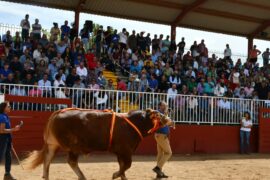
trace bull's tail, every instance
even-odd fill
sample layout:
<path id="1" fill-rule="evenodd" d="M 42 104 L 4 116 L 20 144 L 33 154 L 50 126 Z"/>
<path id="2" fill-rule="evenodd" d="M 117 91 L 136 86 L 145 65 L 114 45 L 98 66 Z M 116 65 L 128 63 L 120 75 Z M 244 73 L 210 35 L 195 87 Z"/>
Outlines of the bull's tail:
<path id="1" fill-rule="evenodd" d="M 53 121 L 60 111 L 57 111 L 53 113 L 48 120 L 46 127 L 44 131 L 44 144 L 42 149 L 38 151 L 34 151 L 28 154 L 28 156 L 23 162 L 23 163 L 26 168 L 27 169 L 32 170 L 30 169 L 34 169 L 43 163 L 45 159 L 46 154 L 48 151 L 48 146 L 47 141 Z"/>
<path id="2" fill-rule="evenodd" d="M 43 163 L 47 152 L 48 147 L 45 143 L 42 149 L 38 151 L 34 151 L 29 154 L 28 156 L 23 162 L 25 168 L 30 170 L 34 169 Z"/>

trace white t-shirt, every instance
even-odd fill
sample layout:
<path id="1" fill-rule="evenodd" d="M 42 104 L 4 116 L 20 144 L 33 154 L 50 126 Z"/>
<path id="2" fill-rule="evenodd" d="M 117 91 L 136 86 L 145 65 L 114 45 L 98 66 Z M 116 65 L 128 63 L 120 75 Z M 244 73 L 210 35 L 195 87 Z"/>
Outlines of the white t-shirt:
<path id="1" fill-rule="evenodd" d="M 250 126 L 251 125 L 252 127 L 252 120 L 248 120 L 248 122 L 244 117 L 241 122 L 242 125 L 240 130 L 243 131 L 250 132 L 251 130 L 251 128 L 247 128 L 246 126 Z"/>
<path id="2" fill-rule="evenodd" d="M 178 92 L 177 89 L 173 90 L 172 88 L 169 88 L 167 92 L 168 96 L 167 95 L 168 99 L 175 99 L 177 95 Z"/>
<path id="3" fill-rule="evenodd" d="M 226 48 L 224 51 L 224 56 L 226 57 L 230 57 L 232 53 L 231 54 L 231 49 L 230 48 Z"/>
<path id="4" fill-rule="evenodd" d="M 77 75 L 79 75 L 81 77 L 87 77 L 87 75 L 88 73 L 86 68 L 84 66 L 83 68 L 77 67 L 76 69 Z"/>
<path id="5" fill-rule="evenodd" d="M 127 35 L 122 32 L 120 32 L 119 35 L 119 42 L 125 44 L 127 44 Z"/>

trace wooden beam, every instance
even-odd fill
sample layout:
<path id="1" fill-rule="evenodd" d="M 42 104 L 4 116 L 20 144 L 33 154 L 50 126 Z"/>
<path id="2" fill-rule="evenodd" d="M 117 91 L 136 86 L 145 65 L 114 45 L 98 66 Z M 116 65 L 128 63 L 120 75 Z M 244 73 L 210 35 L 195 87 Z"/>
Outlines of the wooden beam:
<path id="1" fill-rule="evenodd" d="M 262 22 L 266 20 L 265 19 L 257 18 L 258 17 L 247 16 L 239 14 L 231 13 L 224 11 L 220 11 L 212 9 L 206 8 L 202 8 L 198 7 L 192 11 L 199 13 L 213 16 L 217 17 L 221 17 L 231 19 L 242 20 L 242 21 L 258 23 L 264 23 Z M 183 10 L 186 6 L 187 5 L 176 3 L 172 3 L 168 1 L 164 1 L 162 0 L 158 1 L 150 0 L 125 0 L 127 1 L 142 4 L 153 5 L 151 6 L 165 7 L 173 9 Z"/>
<path id="2" fill-rule="evenodd" d="M 202 4 L 206 2 L 208 0 L 196 0 L 195 2 L 191 4 L 186 6 L 175 19 L 172 24 L 175 25 L 177 25 L 189 12 L 197 8 Z"/>
<path id="3" fill-rule="evenodd" d="M 264 22 L 259 26 L 258 26 L 256 30 L 254 30 L 250 35 L 249 33 L 249 37 L 254 38 L 255 37 L 260 33 L 264 31 L 264 30 L 270 26 L 270 20 Z"/>
<path id="4" fill-rule="evenodd" d="M 171 41 L 175 41 L 176 39 L 176 26 L 175 25 L 171 25 Z"/>
<path id="5" fill-rule="evenodd" d="M 3 1 L 10 2 L 24 4 L 25 6 L 25 4 L 37 6 L 42 7 L 53 8 L 63 10 L 73 11 L 77 8 L 75 7 L 68 6 L 68 4 L 63 5 L 59 5 L 54 3 L 50 3 L 46 1 L 46 2 L 31 0 L 26 0 L 28 1 L 22 0 L 5 0 Z M 30 15 L 31 17 L 31 14 Z"/>
<path id="6" fill-rule="evenodd" d="M 253 40 L 255 40 L 251 37 L 249 37 L 248 40 L 248 45 L 247 54 L 249 58 L 249 56 L 250 51 L 253 47 Z"/>
<path id="7" fill-rule="evenodd" d="M 80 13 L 83 7 L 86 2 L 86 0 L 79 0 L 79 1 L 76 8 L 75 12 L 75 16 L 74 27 L 76 31 L 77 36 L 79 33 L 79 27 L 80 19 L 79 21 L 80 17 Z"/>
<path id="8" fill-rule="evenodd" d="M 239 14 L 232 13 L 221 11 L 205 8 L 198 8 L 193 11 L 195 12 L 203 14 L 217 17 L 221 17 L 231 19 L 239 20 L 249 22 L 257 23 L 261 23 L 266 20 L 264 19 L 259 18 L 248 16 L 247 16 Z"/>
<path id="9" fill-rule="evenodd" d="M 250 7 L 255 8 L 261 9 L 265 10 L 270 11 L 270 6 L 268 6 L 264 4 L 264 5 L 251 2 L 239 0 L 223 0 L 223 1 L 235 4 L 237 4 Z"/>
<path id="10" fill-rule="evenodd" d="M 164 7 L 172 9 L 182 9 L 186 6 L 184 5 L 179 3 L 175 3 L 170 1 L 162 0 L 126 0 L 124 1 L 132 2 L 136 3 L 149 5 L 161 7 Z"/>

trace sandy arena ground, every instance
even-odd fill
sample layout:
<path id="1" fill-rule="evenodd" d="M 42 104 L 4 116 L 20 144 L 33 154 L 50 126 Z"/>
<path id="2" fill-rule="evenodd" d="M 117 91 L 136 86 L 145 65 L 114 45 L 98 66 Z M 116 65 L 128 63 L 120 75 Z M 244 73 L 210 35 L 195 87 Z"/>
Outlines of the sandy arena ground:
<path id="1" fill-rule="evenodd" d="M 263 155 L 259 154 L 245 155 L 228 154 L 226 155 L 174 155 L 172 159 L 164 166 L 164 172 L 169 175 L 169 180 L 225 180 L 233 179 L 250 180 L 270 180 L 270 155 Z M 88 156 L 80 157 L 80 166 L 88 180 L 110 180 L 112 176 L 112 173 L 118 170 L 118 165 L 114 156 L 110 155 L 92 155 Z M 152 169 L 155 165 L 155 156 L 134 156 L 132 167 L 126 173 L 129 180 L 155 180 L 155 175 L 152 171 Z M 60 157 L 58 156 L 51 165 L 50 172 L 50 180 L 71 180 L 78 179 L 66 162 L 64 156 Z M 12 173 L 18 180 L 41 180 L 42 171 L 42 167 L 38 167 L 36 170 L 30 171 L 25 171 L 17 164 L 14 158 L 14 164 L 12 168 Z M 2 176 L 4 172 L 4 168 L 1 164 L 0 171 L 0 176 Z"/>

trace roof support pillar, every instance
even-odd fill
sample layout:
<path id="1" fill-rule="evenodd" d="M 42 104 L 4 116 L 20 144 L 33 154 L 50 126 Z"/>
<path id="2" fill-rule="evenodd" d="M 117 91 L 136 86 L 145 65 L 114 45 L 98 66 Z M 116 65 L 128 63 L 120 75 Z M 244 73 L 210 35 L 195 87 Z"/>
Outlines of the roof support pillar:
<path id="1" fill-rule="evenodd" d="M 249 58 L 249 52 L 253 47 L 253 42 L 254 38 L 252 37 L 248 37 L 248 54 L 247 52 Z"/>
<path id="2" fill-rule="evenodd" d="M 78 35 L 79 31 L 79 22 L 80 12 L 77 8 L 77 10 L 75 10 L 75 22 L 74 20 L 75 24 L 74 22 L 74 27 L 76 31 L 76 35 Z"/>
<path id="3" fill-rule="evenodd" d="M 175 25 L 171 25 L 171 41 L 175 41 L 176 39 L 176 26 Z"/>

